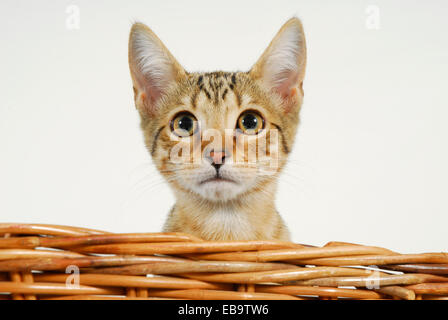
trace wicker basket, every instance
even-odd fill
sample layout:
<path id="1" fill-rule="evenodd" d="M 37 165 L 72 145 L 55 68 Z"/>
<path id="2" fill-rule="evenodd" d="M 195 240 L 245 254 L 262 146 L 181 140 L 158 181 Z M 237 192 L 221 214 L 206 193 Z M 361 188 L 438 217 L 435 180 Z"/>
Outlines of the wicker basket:
<path id="1" fill-rule="evenodd" d="M 448 300 L 448 253 L 399 254 L 384 248 L 337 242 L 329 243 L 323 247 L 315 247 L 279 241 L 248 241 L 214 242 L 204 241 L 190 235 L 177 233 L 155 233 L 117 234 L 88 229 L 63 226 L 31 224 L 0 224 L 0 299 L 196 299 L 218 300 L 223 299 L 296 299 L 429 299 Z"/>

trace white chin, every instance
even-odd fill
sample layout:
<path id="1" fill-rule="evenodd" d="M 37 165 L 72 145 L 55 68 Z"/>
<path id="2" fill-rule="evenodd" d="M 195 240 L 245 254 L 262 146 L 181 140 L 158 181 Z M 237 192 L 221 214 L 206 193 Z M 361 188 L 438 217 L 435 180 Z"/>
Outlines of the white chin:
<path id="1" fill-rule="evenodd" d="M 222 180 L 224 181 L 218 181 L 212 180 L 214 181 L 210 181 L 204 182 L 197 186 L 195 186 L 194 191 L 204 198 L 208 200 L 215 201 L 226 201 L 231 200 L 235 198 L 244 191 L 245 188 L 240 184 L 235 182 L 228 181 Z"/>

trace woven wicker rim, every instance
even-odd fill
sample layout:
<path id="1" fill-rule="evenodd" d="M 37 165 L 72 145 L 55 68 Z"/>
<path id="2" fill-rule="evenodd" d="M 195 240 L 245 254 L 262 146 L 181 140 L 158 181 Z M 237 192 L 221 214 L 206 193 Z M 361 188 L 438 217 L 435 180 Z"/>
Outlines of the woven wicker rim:
<path id="1" fill-rule="evenodd" d="M 4 223 L 0 226 L 0 299 L 208 299 L 212 300 L 231 299 L 249 299 L 264 300 L 285 299 L 292 300 L 315 299 L 367 299 L 448 300 L 448 253 L 400 254 L 384 248 L 332 241 L 321 248 L 281 241 L 204 241 L 191 235 L 179 233 L 137 233 L 119 234 L 90 229 L 56 225 Z"/>

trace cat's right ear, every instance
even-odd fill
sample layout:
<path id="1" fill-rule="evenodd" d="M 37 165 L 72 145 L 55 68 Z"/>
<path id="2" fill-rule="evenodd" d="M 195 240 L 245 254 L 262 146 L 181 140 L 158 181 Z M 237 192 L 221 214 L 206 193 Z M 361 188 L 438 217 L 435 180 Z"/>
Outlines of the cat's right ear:
<path id="1" fill-rule="evenodd" d="M 158 102 L 170 87 L 186 75 L 185 71 L 152 30 L 142 23 L 135 23 L 132 27 L 129 39 L 129 63 L 131 75 L 133 82 L 136 108 L 144 115 L 151 117 L 156 116 Z"/>

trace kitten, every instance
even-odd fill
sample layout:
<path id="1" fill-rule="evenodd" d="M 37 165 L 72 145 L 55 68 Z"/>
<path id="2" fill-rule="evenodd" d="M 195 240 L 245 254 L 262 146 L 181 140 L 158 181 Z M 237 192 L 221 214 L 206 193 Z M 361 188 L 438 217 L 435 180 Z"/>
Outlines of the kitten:
<path id="1" fill-rule="evenodd" d="M 249 72 L 227 72 L 193 73 L 185 71 L 155 34 L 144 24 L 136 23 L 132 26 L 129 42 L 129 64 L 134 87 L 135 103 L 141 117 L 141 123 L 146 145 L 156 166 L 173 190 L 176 202 L 167 219 L 164 228 L 165 232 L 186 232 L 207 240 L 247 240 L 268 239 L 289 240 L 289 232 L 275 207 L 275 195 L 278 177 L 291 150 L 299 120 L 299 112 L 303 99 L 303 82 L 306 60 L 305 37 L 300 19 L 293 18 L 286 22 Z"/>

